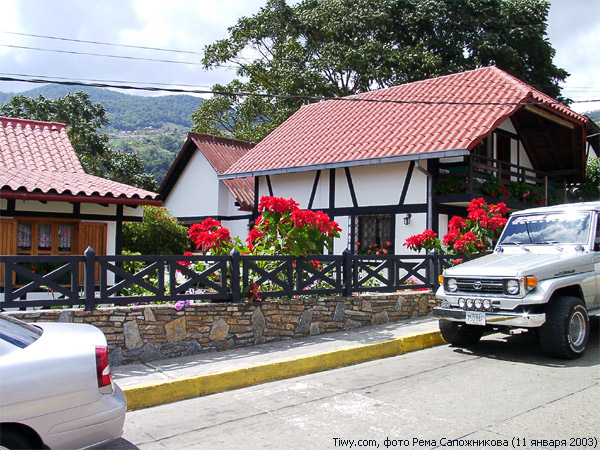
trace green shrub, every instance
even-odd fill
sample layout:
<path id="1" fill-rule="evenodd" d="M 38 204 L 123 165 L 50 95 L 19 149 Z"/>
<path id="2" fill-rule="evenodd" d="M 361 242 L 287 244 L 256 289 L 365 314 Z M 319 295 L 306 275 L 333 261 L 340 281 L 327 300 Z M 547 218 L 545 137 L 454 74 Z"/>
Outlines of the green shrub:
<path id="1" fill-rule="evenodd" d="M 466 182 L 465 177 L 449 176 L 447 177 L 441 178 L 437 181 L 433 187 L 433 193 L 436 195 L 451 194 L 455 194 L 460 193 L 465 191 L 466 186 Z"/>
<path id="2" fill-rule="evenodd" d="M 510 193 L 505 184 L 497 178 L 492 176 L 487 180 L 483 183 L 482 189 L 485 194 L 496 199 L 504 199 L 510 197 Z"/>
<path id="3" fill-rule="evenodd" d="M 576 193 L 573 200 L 584 201 L 600 200 L 600 158 L 589 158 L 586 168 L 586 174 L 585 179 Z"/>
<path id="4" fill-rule="evenodd" d="M 531 185 L 527 183 L 521 182 L 513 182 L 509 188 L 511 196 L 523 202 L 528 203 L 534 206 L 540 206 L 544 205 L 545 201 L 542 191 L 537 186 Z"/>
<path id="5" fill-rule="evenodd" d="M 163 207 L 145 206 L 143 220 L 141 223 L 125 223 L 123 226 L 123 250 L 130 252 L 138 252 L 144 255 L 178 255 L 182 254 L 189 249 L 190 245 L 188 237 L 188 231 L 186 227 L 179 224 L 177 220 L 171 216 L 167 209 Z"/>

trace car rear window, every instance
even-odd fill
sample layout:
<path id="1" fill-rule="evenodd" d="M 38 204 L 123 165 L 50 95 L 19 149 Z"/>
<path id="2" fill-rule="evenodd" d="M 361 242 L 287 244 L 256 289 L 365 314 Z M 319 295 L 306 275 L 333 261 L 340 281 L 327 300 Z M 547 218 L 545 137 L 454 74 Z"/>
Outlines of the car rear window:
<path id="1" fill-rule="evenodd" d="M 39 328 L 9 316 L 0 313 L 0 339 L 1 339 L 20 348 L 24 348 L 36 341 L 41 336 L 43 331 Z"/>

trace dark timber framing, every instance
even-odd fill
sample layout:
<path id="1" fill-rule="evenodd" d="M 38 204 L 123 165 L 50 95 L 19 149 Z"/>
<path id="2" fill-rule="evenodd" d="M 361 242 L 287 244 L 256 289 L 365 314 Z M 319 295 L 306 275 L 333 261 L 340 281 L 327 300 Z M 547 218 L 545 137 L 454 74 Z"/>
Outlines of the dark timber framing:
<path id="1" fill-rule="evenodd" d="M 317 170 L 315 176 L 315 177 L 312 188 L 308 205 L 307 209 L 312 209 L 319 181 L 321 173 L 321 170 Z"/>
<path id="2" fill-rule="evenodd" d="M 428 214 L 428 203 L 405 204 L 409 186 L 412 181 L 415 167 L 415 161 L 409 161 L 405 179 L 397 204 L 366 206 L 359 206 L 358 199 L 350 167 L 343 167 L 346 181 L 351 200 L 352 206 L 336 206 L 336 191 L 337 187 L 336 168 L 327 169 L 329 173 L 328 188 L 328 205 L 326 209 L 329 216 L 333 221 L 337 217 L 348 217 L 349 233 L 349 245 L 352 251 L 355 251 L 357 216 L 389 216 L 392 222 L 391 237 L 395 244 L 396 234 L 396 226 L 399 215 L 408 214 Z M 307 209 L 313 209 L 315 200 L 321 179 L 322 170 L 316 169 L 308 202 Z M 236 216 L 234 220 L 255 219 L 258 215 L 258 205 L 255 204 L 252 216 Z M 275 195 L 269 175 L 263 175 L 269 195 Z M 255 198 L 260 198 L 260 176 L 255 176 Z M 183 223 L 190 223 L 192 218 L 179 218 Z M 219 218 L 219 220 L 232 220 L 232 218 Z M 433 222 L 437 225 L 438 221 L 436 216 Z"/>
<path id="3" fill-rule="evenodd" d="M 72 212 L 56 212 L 34 211 L 16 209 L 16 201 L 13 199 L 6 199 L 7 205 L 6 209 L 0 210 L 0 216 L 5 217 L 42 218 L 65 219 L 89 220 L 114 222 L 121 220 L 124 222 L 138 222 L 142 221 L 142 217 L 138 216 L 125 216 L 123 213 L 124 210 L 123 205 L 117 205 L 117 215 L 121 214 L 118 219 L 116 215 L 110 214 L 97 214 L 81 213 L 81 203 L 71 203 L 72 207 Z"/>

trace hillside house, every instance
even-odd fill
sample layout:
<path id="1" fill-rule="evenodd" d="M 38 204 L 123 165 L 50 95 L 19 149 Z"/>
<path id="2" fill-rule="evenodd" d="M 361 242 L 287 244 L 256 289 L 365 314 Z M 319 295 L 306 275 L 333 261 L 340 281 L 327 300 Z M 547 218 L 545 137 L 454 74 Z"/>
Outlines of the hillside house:
<path id="1" fill-rule="evenodd" d="M 498 197 L 486 195 L 494 185 L 518 186 L 522 192 L 511 198 L 501 199 L 514 209 L 529 207 L 527 193 L 540 195 L 538 201 L 550 198 L 560 202 L 564 197 L 566 184 L 583 180 L 586 161 L 586 128 L 590 120 L 496 67 L 486 67 L 479 69 L 350 96 L 343 100 L 331 100 L 304 106 L 217 178 L 224 181 L 256 177 L 254 198 L 270 195 L 295 199 L 304 208 L 323 210 L 340 223 L 343 232 L 335 247 L 336 255 L 346 248 L 358 251 L 371 245 L 384 246 L 390 241 L 390 250 L 402 253 L 405 239 L 429 227 L 444 235 L 450 216 L 463 213 L 471 199 L 483 196 L 490 202 L 498 202 Z"/>
<path id="2" fill-rule="evenodd" d="M 161 205 L 158 194 L 94 176 L 85 173 L 67 135 L 65 124 L 0 117 L 0 255 L 81 255 L 89 245 L 99 254 L 121 254 L 122 223 L 126 221 L 141 221 L 143 214 L 142 205 Z M 4 272 L 0 269 L 0 283 L 3 283 Z"/>
<path id="3" fill-rule="evenodd" d="M 254 144 L 247 142 L 205 134 L 191 132 L 159 188 L 159 192 L 164 200 L 164 206 L 182 223 L 188 225 L 200 222 L 209 217 L 220 220 L 224 226 L 230 229 L 232 235 L 245 239 L 254 203 L 254 177 L 242 177 L 233 179 L 219 180 L 219 176 L 252 149 Z"/>

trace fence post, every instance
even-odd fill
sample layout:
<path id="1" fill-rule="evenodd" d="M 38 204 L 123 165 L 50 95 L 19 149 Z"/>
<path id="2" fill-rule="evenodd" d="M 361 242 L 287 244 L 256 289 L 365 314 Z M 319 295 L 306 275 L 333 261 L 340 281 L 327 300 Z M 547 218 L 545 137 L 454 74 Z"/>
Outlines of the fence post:
<path id="1" fill-rule="evenodd" d="M 350 297 L 352 294 L 352 279 L 353 281 L 352 272 L 352 252 L 347 247 L 342 253 L 343 258 L 342 259 L 343 283 L 343 297 Z"/>
<path id="2" fill-rule="evenodd" d="M 432 250 L 429 254 L 430 258 L 429 265 L 429 279 L 432 285 L 432 289 L 435 293 L 439 285 L 438 276 L 438 269 L 440 262 L 439 254 L 437 250 Z"/>
<path id="3" fill-rule="evenodd" d="M 240 263 L 241 257 L 239 252 L 235 247 L 230 254 L 230 276 L 231 284 L 232 302 L 241 302 L 241 295 L 240 280 L 241 276 L 240 271 L 241 264 Z"/>
<path id="4" fill-rule="evenodd" d="M 84 253 L 85 258 L 84 267 L 84 284 L 85 306 L 85 311 L 93 311 L 95 308 L 95 252 L 91 246 L 89 246 Z"/>

